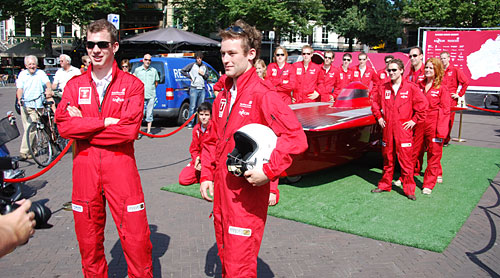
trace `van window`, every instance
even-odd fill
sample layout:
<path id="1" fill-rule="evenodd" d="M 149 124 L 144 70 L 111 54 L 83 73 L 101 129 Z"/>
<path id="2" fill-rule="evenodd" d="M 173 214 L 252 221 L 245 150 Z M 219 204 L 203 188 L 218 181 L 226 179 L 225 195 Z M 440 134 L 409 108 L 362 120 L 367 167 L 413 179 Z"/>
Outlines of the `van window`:
<path id="1" fill-rule="evenodd" d="M 163 65 L 163 63 L 159 61 L 152 61 L 151 63 L 151 67 L 155 68 L 157 70 L 160 79 L 159 84 L 161 84 L 165 83 L 165 71 Z M 137 68 L 143 65 L 143 63 L 139 62 L 133 62 L 132 65 L 131 73 L 134 73 L 136 69 Z"/>
<path id="2" fill-rule="evenodd" d="M 218 73 L 217 75 L 216 71 L 211 68 L 207 66 L 207 67 L 209 74 L 207 81 L 207 82 L 211 84 L 215 84 L 218 80 Z"/>

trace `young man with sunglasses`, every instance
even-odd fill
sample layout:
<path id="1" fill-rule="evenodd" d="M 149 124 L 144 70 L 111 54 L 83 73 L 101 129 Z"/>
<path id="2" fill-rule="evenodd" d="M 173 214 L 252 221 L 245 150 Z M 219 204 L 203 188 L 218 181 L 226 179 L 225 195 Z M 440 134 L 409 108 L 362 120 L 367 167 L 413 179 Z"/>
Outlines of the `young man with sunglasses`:
<path id="1" fill-rule="evenodd" d="M 332 50 L 327 50 L 324 54 L 324 62 L 322 68 L 323 80 L 324 78 L 322 93 L 321 97 L 321 101 L 328 102 L 333 102 L 337 97 L 339 92 L 334 89 L 337 81 L 338 71 L 332 65 L 334 60 L 335 54 Z"/>
<path id="2" fill-rule="evenodd" d="M 302 47 L 302 53 L 303 61 L 300 61 L 293 64 L 295 70 L 296 78 L 296 82 L 295 87 L 293 93 L 293 99 L 295 99 L 295 103 L 303 103 L 319 101 L 320 100 L 319 96 L 322 91 L 324 78 L 322 73 L 321 66 L 311 61 L 314 50 L 311 46 L 307 45 Z"/>
<path id="3" fill-rule="evenodd" d="M 371 110 L 377 121 L 382 128 L 383 135 L 382 140 L 382 152 L 384 160 L 383 175 L 376 189 L 371 190 L 372 193 L 390 192 L 392 188 L 392 184 L 396 154 L 401 168 L 401 177 L 404 192 L 408 199 L 412 200 L 416 200 L 415 193 L 416 186 L 413 175 L 414 168 L 413 161 L 413 130 L 416 124 L 421 123 L 425 120 L 426 112 L 428 105 L 427 100 L 417 85 L 402 78 L 404 70 L 404 63 L 399 59 L 392 59 L 387 66 L 388 73 L 391 80 L 378 87 L 377 97 L 372 103 Z"/>
<path id="4" fill-rule="evenodd" d="M 232 26 L 219 32 L 221 39 L 221 55 L 227 78 L 224 84 L 225 89 L 218 94 L 213 106 L 212 127 L 203 144 L 200 193 L 205 200 L 213 201 L 213 211 L 215 234 L 219 255 L 222 265 L 222 276 L 234 278 L 241 277 L 249 278 L 257 277 L 257 258 L 264 231 L 267 214 L 270 189 L 270 181 L 276 181 L 279 177 L 292 163 L 291 155 L 303 152 L 307 147 L 307 141 L 303 130 L 294 113 L 282 100 L 270 82 L 261 79 L 253 66 L 255 61 L 259 57 L 262 35 L 256 28 L 239 19 Z M 260 169 L 246 170 L 242 176 L 237 176 L 229 172 L 225 162 L 235 146 L 234 133 L 244 126 L 251 123 L 257 123 L 270 127 L 277 136 L 276 146 L 267 163 Z"/>
<path id="5" fill-rule="evenodd" d="M 74 139 L 76 144 L 73 163 L 73 181 L 72 206 L 76 233 L 82 259 L 82 269 L 85 277 L 108 277 L 108 269 L 103 246 L 107 202 L 116 225 L 127 263 L 129 277 L 152 277 L 152 247 L 142 188 L 134 154 L 134 143 L 143 117 L 144 97 L 144 85 L 138 78 L 120 70 L 114 58 L 119 47 L 116 27 L 102 18 L 88 25 L 86 48 L 92 63 L 84 74 L 73 78 L 67 83 L 63 97 L 56 113 L 56 120 L 60 134 L 65 138 Z"/>
<path id="6" fill-rule="evenodd" d="M 337 75 L 338 80 L 336 84 L 335 90 L 337 95 L 340 94 L 341 90 L 347 86 L 352 80 L 353 72 L 351 68 L 348 66 L 351 64 L 352 60 L 352 55 L 349 53 L 344 53 L 342 63 L 338 70 L 338 77 Z"/>
<path id="7" fill-rule="evenodd" d="M 424 72 L 423 57 L 423 52 L 421 48 L 419 47 L 414 47 L 410 50 L 409 54 L 411 65 L 410 71 L 409 72 L 405 79 L 416 84 L 418 84 L 422 82 L 425 78 Z"/>
<path id="8" fill-rule="evenodd" d="M 150 133 L 152 125 L 153 119 L 153 111 L 154 105 L 156 98 L 156 88 L 160 79 L 158 72 L 154 67 L 151 67 L 151 58 L 152 58 L 150 54 L 145 54 L 143 58 L 143 65 L 135 69 L 133 74 L 137 77 L 143 82 L 145 90 L 144 94 L 145 100 L 146 113 L 145 118 L 147 124 L 147 128 L 146 132 Z M 140 139 L 143 135 L 141 133 L 138 138 Z"/>
<path id="9" fill-rule="evenodd" d="M 373 88 L 376 90 L 376 86 L 379 84 L 379 80 L 377 74 L 373 68 L 367 66 L 368 58 L 367 54 L 364 52 L 358 53 L 358 58 L 359 64 L 353 68 L 352 81 L 358 81 L 362 83 L 368 87 L 371 94 Z"/>

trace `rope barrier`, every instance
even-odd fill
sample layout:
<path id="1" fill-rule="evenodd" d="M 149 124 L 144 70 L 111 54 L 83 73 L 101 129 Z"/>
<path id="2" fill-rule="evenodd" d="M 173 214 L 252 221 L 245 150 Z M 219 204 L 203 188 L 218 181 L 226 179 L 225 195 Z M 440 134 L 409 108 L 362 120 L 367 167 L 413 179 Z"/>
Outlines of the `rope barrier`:
<path id="1" fill-rule="evenodd" d="M 481 108 L 473 105 L 467 104 L 467 106 L 475 109 L 484 111 L 489 112 L 496 113 L 500 113 L 500 111 L 493 110 L 489 109 Z"/>
<path id="2" fill-rule="evenodd" d="M 175 130 L 167 134 L 161 135 L 157 135 L 144 132 L 140 130 L 139 129 L 139 133 L 150 137 L 157 138 L 162 138 L 170 136 L 176 133 L 186 126 L 197 114 L 198 113 L 194 113 L 187 121 Z"/>
<path id="3" fill-rule="evenodd" d="M 51 169 L 54 165 L 58 163 L 66 153 L 72 145 L 74 140 L 70 140 L 66 146 L 61 152 L 56 159 L 55 159 L 45 168 L 41 171 L 31 176 L 17 179 L 6 179 L 4 180 L 5 182 L 16 183 L 28 181 L 38 177 L 42 175 Z"/>

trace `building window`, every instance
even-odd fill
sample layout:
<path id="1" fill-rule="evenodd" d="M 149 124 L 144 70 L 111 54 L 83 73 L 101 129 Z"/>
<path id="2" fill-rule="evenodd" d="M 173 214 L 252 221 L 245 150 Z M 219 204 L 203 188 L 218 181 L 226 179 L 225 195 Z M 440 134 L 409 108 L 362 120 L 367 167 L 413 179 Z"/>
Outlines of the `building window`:
<path id="1" fill-rule="evenodd" d="M 310 37 L 306 35 L 302 35 L 301 38 L 301 42 L 303 43 L 307 43 L 308 41 L 308 37 Z"/>
<path id="2" fill-rule="evenodd" d="M 23 17 L 16 17 L 15 20 L 15 35 L 18 36 L 26 36 L 26 25 L 25 18 Z"/>
<path id="3" fill-rule="evenodd" d="M 329 41 L 328 32 L 328 28 L 327 30 L 326 26 L 323 26 L 322 31 L 322 42 L 323 44 L 327 44 Z"/>
<path id="4" fill-rule="evenodd" d="M 33 20 L 30 23 L 31 36 L 41 36 L 41 23 L 38 19 L 37 21 Z"/>
<path id="5" fill-rule="evenodd" d="M 297 41 L 297 34 L 293 31 L 291 31 L 290 34 L 290 43 L 293 43 Z"/>

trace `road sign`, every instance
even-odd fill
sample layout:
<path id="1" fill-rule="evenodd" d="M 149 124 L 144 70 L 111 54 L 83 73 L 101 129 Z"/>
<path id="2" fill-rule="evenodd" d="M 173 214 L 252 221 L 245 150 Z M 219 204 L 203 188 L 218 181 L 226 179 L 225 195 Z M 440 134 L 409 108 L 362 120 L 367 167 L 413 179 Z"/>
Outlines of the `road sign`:
<path id="1" fill-rule="evenodd" d="M 119 30 L 120 16 L 117 14 L 109 14 L 108 13 L 107 20 L 115 26 L 117 30 Z"/>

